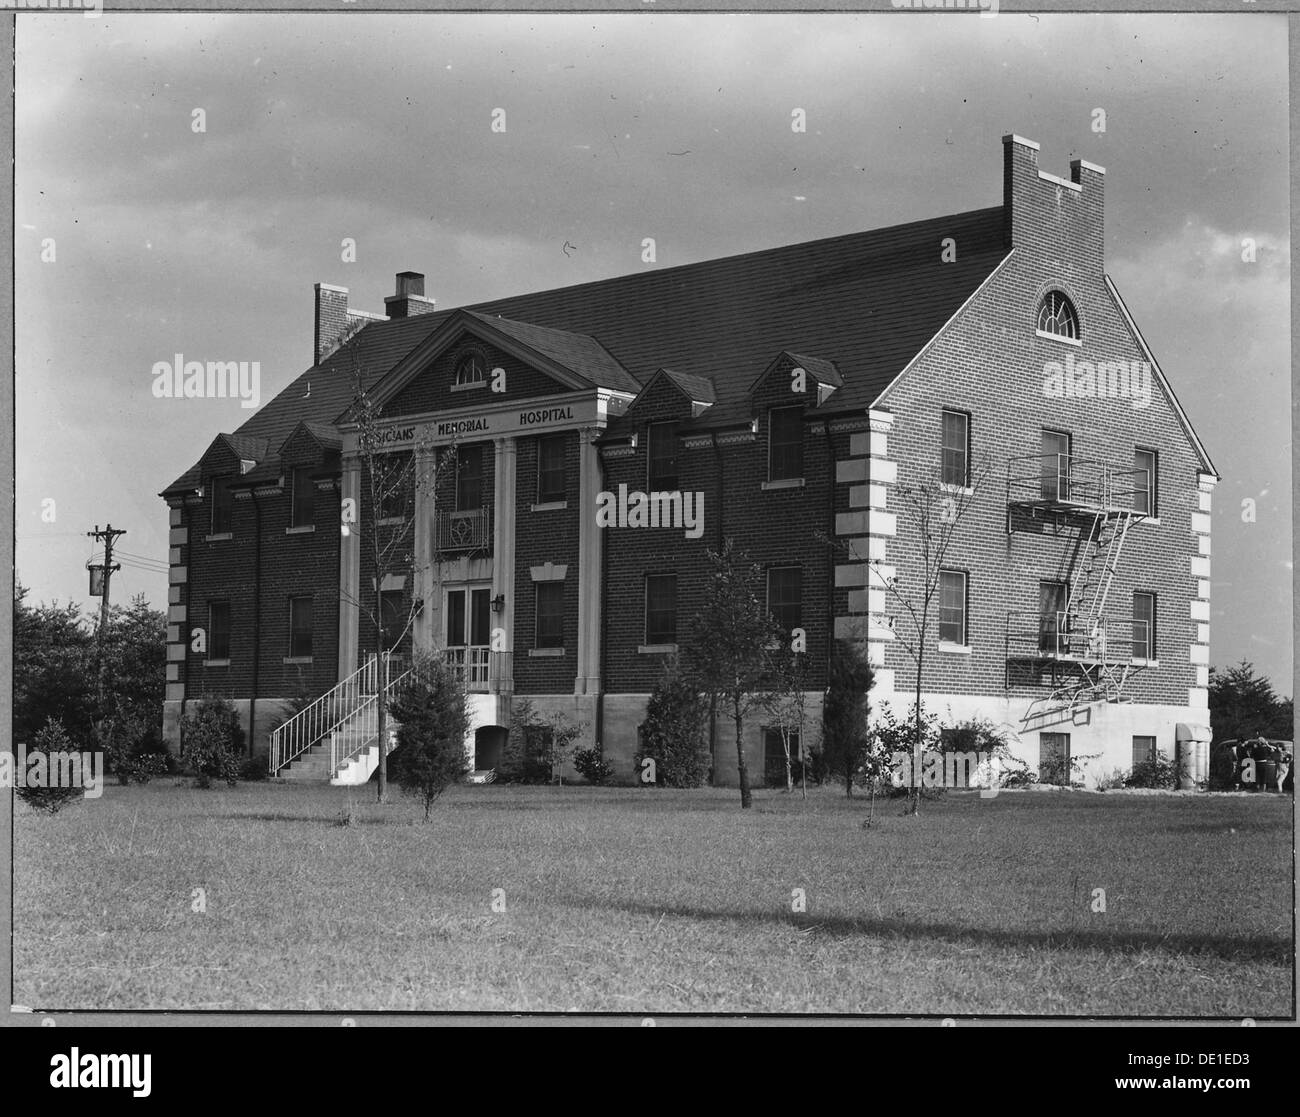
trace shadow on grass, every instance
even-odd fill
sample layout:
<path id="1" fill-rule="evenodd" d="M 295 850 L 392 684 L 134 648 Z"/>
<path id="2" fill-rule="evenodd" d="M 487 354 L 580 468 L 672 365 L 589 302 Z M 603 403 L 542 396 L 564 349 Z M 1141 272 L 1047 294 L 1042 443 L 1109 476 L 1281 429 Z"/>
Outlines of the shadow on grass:
<path id="1" fill-rule="evenodd" d="M 734 920 L 752 926 L 764 924 L 783 926 L 819 936 L 933 939 L 960 945 L 1052 950 L 1097 950 L 1113 955 L 1155 950 L 1174 955 L 1208 955 L 1235 962 L 1262 962 L 1290 966 L 1295 955 L 1290 940 L 1279 936 L 1257 936 L 1166 934 L 1136 930 L 1108 931 L 1088 928 L 1073 928 L 1056 931 L 972 927 L 953 922 L 893 917 L 858 918 L 802 916 L 781 912 L 721 911 L 693 905 L 612 904 L 587 898 L 554 896 L 551 901 L 582 909 L 626 912 L 656 919 L 666 914 L 706 921 Z"/>

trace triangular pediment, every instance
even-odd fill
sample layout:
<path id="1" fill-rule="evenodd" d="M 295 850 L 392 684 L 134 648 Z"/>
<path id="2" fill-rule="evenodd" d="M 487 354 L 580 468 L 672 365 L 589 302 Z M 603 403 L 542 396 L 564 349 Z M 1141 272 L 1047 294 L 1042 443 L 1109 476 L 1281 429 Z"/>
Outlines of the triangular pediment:
<path id="1" fill-rule="evenodd" d="M 459 309 L 395 366 L 372 390 L 372 399 L 389 416 L 435 412 L 472 407 L 479 400 L 529 399 L 599 387 L 630 393 L 640 386 L 593 337 Z M 338 417 L 345 423 L 350 409 Z"/>

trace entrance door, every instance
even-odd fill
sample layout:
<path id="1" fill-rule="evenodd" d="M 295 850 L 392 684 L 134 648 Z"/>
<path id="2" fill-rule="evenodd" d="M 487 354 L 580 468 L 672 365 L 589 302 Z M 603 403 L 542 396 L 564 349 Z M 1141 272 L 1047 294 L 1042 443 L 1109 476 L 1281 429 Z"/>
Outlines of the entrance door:
<path id="1" fill-rule="evenodd" d="M 446 652 L 448 661 L 460 671 L 467 689 L 483 691 L 488 688 L 490 639 L 490 590 L 487 586 L 448 590 L 446 596 Z"/>

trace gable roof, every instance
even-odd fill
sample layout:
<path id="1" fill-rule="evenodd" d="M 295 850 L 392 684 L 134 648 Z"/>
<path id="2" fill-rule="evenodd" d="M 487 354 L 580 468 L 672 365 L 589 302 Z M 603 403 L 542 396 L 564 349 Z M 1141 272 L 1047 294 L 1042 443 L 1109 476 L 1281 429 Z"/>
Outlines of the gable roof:
<path id="1" fill-rule="evenodd" d="M 663 374 L 675 383 L 692 402 L 711 404 L 716 402 L 716 392 L 712 382 L 704 377 L 678 372 L 668 369 L 662 369 Z"/>
<path id="2" fill-rule="evenodd" d="M 680 376 L 711 381 L 717 402 L 694 422 L 710 425 L 749 421 L 748 387 L 777 352 L 815 353 L 839 370 L 844 385 L 821 407 L 824 412 L 866 409 L 923 345 L 933 337 L 1005 256 L 1002 206 L 967 213 L 823 239 L 479 303 L 474 306 L 367 324 L 320 364 L 301 374 L 238 429 L 238 434 L 280 445 L 301 420 L 331 425 L 353 400 L 357 375 L 370 388 L 457 313 L 467 313 L 561 362 L 577 362 L 591 380 L 621 378 L 626 390 L 635 393 L 662 366 Z M 936 247 L 942 237 L 953 237 L 964 247 L 956 262 L 943 263 Z"/>

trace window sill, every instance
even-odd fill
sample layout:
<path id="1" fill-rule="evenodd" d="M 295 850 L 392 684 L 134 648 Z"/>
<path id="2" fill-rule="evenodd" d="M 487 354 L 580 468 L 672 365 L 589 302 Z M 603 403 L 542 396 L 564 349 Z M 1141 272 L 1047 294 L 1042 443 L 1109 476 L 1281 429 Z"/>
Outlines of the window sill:
<path id="1" fill-rule="evenodd" d="M 675 654 L 678 650 L 678 646 L 675 642 L 668 644 L 658 644 L 640 645 L 637 649 L 638 654 L 650 655 L 663 654 Z"/>
<path id="2" fill-rule="evenodd" d="M 284 657 L 282 662 L 287 665 L 308 665 L 313 663 L 313 657 L 308 656 L 306 657 Z"/>
<path id="3" fill-rule="evenodd" d="M 1137 523 L 1141 525 L 1157 526 L 1161 526 L 1162 522 L 1159 516 L 1154 516 L 1144 515 L 1142 519 L 1138 520 Z"/>
<path id="4" fill-rule="evenodd" d="M 399 516 L 394 517 L 386 517 L 382 518 L 377 521 L 377 526 L 392 526 L 406 524 L 406 518 Z"/>
<path id="5" fill-rule="evenodd" d="M 1159 668 L 1160 662 L 1158 659 L 1133 658 L 1129 661 L 1131 666 L 1151 668 Z"/>
<path id="6" fill-rule="evenodd" d="M 805 487 L 806 483 L 806 479 L 802 477 L 797 478 L 792 478 L 762 481 L 761 486 L 761 491 L 771 491 L 791 489 L 800 489 Z"/>
<path id="7" fill-rule="evenodd" d="M 206 535 L 203 541 L 209 543 L 214 542 L 231 540 L 234 535 L 230 532 L 223 532 Z"/>
<path id="8" fill-rule="evenodd" d="M 212 659 L 204 660 L 202 665 L 206 668 L 211 667 L 229 667 L 231 662 L 229 658 L 223 658 L 221 659 Z"/>
<path id="9" fill-rule="evenodd" d="M 539 512 L 566 510 L 568 506 L 567 500 L 536 503 L 530 506 L 530 512 L 534 513 Z"/>
<path id="10" fill-rule="evenodd" d="M 972 646 L 969 645 L 940 640 L 938 644 L 938 651 L 941 653 L 967 655 L 972 654 Z"/>
<path id="11" fill-rule="evenodd" d="M 565 648 L 536 648 L 528 650 L 528 657 L 563 657 L 565 654 Z"/>
<path id="12" fill-rule="evenodd" d="M 292 526 L 285 529 L 285 535 L 308 534 L 313 533 L 317 530 L 315 524 L 306 525 Z"/>
<path id="13" fill-rule="evenodd" d="M 1081 340 L 1072 339 L 1061 335 L 1057 335 L 1046 332 L 1036 328 L 1034 333 L 1040 338 L 1062 343 L 1076 347 L 1081 349 L 1082 345 Z"/>
<path id="14" fill-rule="evenodd" d="M 974 491 L 973 487 L 948 483 L 940 483 L 939 488 L 942 492 L 966 496 L 973 495 Z"/>
<path id="15" fill-rule="evenodd" d="M 454 393 L 468 391 L 478 389 L 484 389 L 488 386 L 486 379 L 482 380 L 461 384 L 454 384 L 450 386 L 450 391 Z"/>

